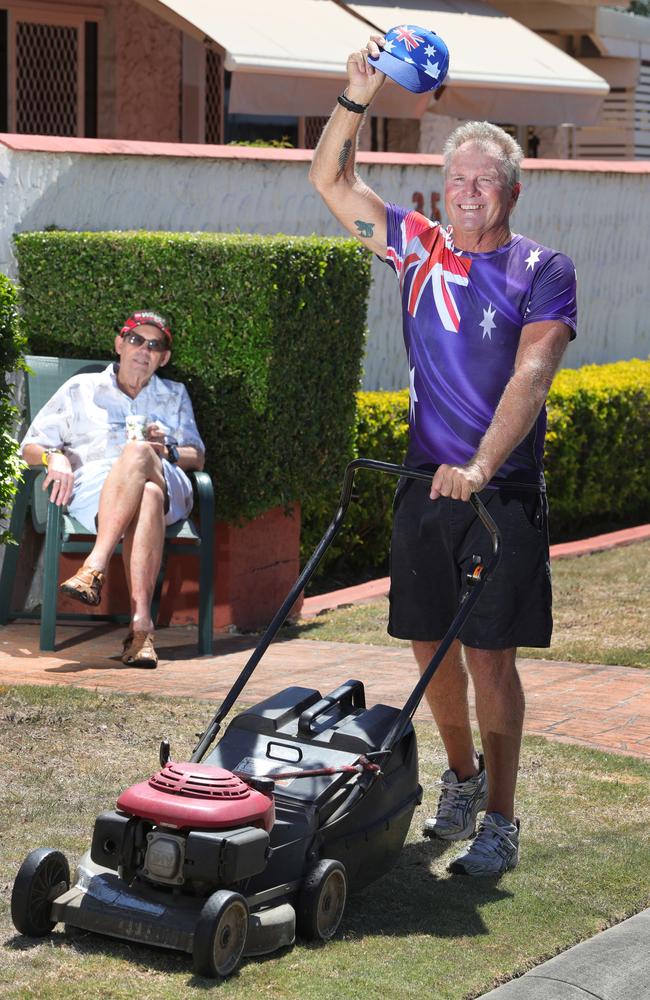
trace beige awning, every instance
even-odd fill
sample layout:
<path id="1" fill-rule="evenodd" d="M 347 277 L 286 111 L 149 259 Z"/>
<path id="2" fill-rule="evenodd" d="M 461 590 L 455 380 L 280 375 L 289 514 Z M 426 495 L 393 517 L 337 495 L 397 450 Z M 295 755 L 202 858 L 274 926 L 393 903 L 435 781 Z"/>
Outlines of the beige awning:
<path id="1" fill-rule="evenodd" d="M 444 39 L 450 52 L 450 65 L 447 84 L 437 104 L 439 112 L 465 118 L 479 117 L 516 124 L 556 125 L 565 123 L 588 124 L 596 120 L 609 87 L 605 80 L 514 19 L 477 0 L 434 0 L 396 5 L 367 0 L 362 3 L 351 3 L 350 7 L 385 30 L 402 23 L 420 24 L 434 31 Z"/>
<path id="2" fill-rule="evenodd" d="M 168 11 L 168 19 L 195 37 L 210 39 L 225 50 L 225 69 L 235 72 L 263 72 L 341 78 L 349 52 L 365 42 L 367 30 L 362 23 L 331 0 L 164 0 L 138 0 L 163 18 Z"/>
<path id="3" fill-rule="evenodd" d="M 465 118 L 478 117 L 517 124 L 549 125 L 565 123 L 587 124 L 596 120 L 609 85 L 600 77 L 522 25 L 479 0 L 410 0 L 408 7 L 368 1 L 348 4 L 354 12 L 385 30 L 400 23 L 422 24 L 441 35 L 451 52 L 449 80 L 435 108 L 443 113 Z M 331 0 L 154 0 L 138 1 L 196 38 L 212 40 L 225 51 L 225 68 L 231 72 L 230 112 L 275 115 L 328 115 L 345 77 L 347 54 L 364 44 L 371 28 Z M 420 117 L 433 97 L 413 95 L 391 83 L 382 90 L 372 110 L 377 114 L 390 117 Z"/>
<path id="4" fill-rule="evenodd" d="M 229 110 L 233 113 L 243 113 L 257 115 L 284 115 L 328 117 L 335 106 L 337 97 L 343 89 L 343 80 L 339 76 L 331 78 L 288 76 L 280 74 L 242 73 L 232 74 Z M 406 92 L 391 81 L 381 91 L 371 107 L 374 115 L 390 118 L 421 118 L 430 100 L 429 94 L 417 95 Z"/>

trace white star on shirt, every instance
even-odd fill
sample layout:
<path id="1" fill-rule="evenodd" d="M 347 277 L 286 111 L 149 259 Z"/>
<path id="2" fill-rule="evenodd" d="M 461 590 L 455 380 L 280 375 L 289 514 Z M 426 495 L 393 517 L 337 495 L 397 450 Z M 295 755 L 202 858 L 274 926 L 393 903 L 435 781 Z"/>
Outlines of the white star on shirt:
<path id="1" fill-rule="evenodd" d="M 430 63 L 428 59 L 426 65 L 424 69 L 425 73 L 430 76 L 437 80 L 440 76 L 440 72 L 439 63 Z"/>
<path id="2" fill-rule="evenodd" d="M 409 368 L 409 389 L 410 411 L 409 415 L 412 422 L 415 423 L 415 405 L 418 401 L 417 394 L 415 388 L 415 366 Z M 410 365 L 410 354 L 409 356 L 409 367 Z"/>
<path id="3" fill-rule="evenodd" d="M 541 252 L 541 248 L 537 247 L 535 250 L 531 250 L 525 262 L 527 266 L 527 270 L 529 269 L 534 270 L 535 264 L 539 263 Z"/>
<path id="4" fill-rule="evenodd" d="M 491 341 L 491 331 L 496 327 L 496 323 L 494 322 L 494 318 L 496 311 L 490 302 L 488 309 L 483 308 L 483 320 L 479 325 L 483 330 L 483 340 L 487 336 Z"/>
<path id="5" fill-rule="evenodd" d="M 414 60 L 410 57 L 409 56 L 405 56 L 403 61 L 411 64 L 414 64 Z"/>
<path id="6" fill-rule="evenodd" d="M 436 54 L 436 50 L 433 45 L 428 44 L 425 48 L 424 50 L 426 57 L 430 57 Z"/>
<path id="7" fill-rule="evenodd" d="M 387 39 L 383 47 L 383 51 L 390 53 L 391 53 L 394 47 L 395 43 L 393 40 Z"/>

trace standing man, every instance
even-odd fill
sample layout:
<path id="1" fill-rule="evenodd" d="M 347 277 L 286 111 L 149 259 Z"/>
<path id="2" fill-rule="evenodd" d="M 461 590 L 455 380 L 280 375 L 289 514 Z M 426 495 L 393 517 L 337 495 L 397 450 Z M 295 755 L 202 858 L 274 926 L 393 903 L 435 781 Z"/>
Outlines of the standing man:
<path id="1" fill-rule="evenodd" d="M 510 217 L 519 196 L 520 147 L 505 131 L 484 121 L 463 124 L 448 137 L 444 153 L 444 202 L 450 225 L 447 230 L 414 211 L 387 204 L 355 174 L 356 139 L 366 111 L 386 78 L 367 61 L 381 52 L 383 36 L 372 36 L 366 47 L 348 57 L 348 85 L 324 131 L 314 157 L 310 179 L 338 220 L 395 271 L 399 280 L 410 382 L 408 466 L 431 469 L 432 482 L 401 481 L 396 492 L 391 553 L 390 634 L 410 640 L 421 673 L 428 666 L 457 609 L 465 575 L 487 540 L 467 501 L 473 491 L 481 494 L 502 534 L 502 556 L 497 570 L 430 683 L 426 694 L 449 758 L 436 815 L 425 822 L 424 834 L 452 841 L 474 837 L 478 812 L 486 810 L 476 836 L 449 866 L 450 872 L 475 876 L 501 874 L 518 864 L 520 824 L 515 814 L 515 793 L 524 714 L 524 696 L 515 661 L 517 645 L 548 647 L 552 628 L 546 497 L 542 466 L 547 394 L 568 343 L 576 334 L 575 268 L 566 256 L 510 231 Z M 474 748 L 468 709 L 468 672 L 474 686 L 483 753 Z"/>
<path id="2" fill-rule="evenodd" d="M 153 643 L 152 598 L 162 556 L 166 525 L 187 517 L 192 509 L 192 486 L 185 472 L 204 468 L 204 446 L 197 429 L 190 398 L 183 384 L 160 378 L 155 372 L 170 361 L 172 336 L 167 322 L 155 312 L 142 311 L 131 314 L 113 343 L 120 363 L 112 363 L 102 372 L 75 375 L 62 386 L 36 416 L 22 443 L 22 456 L 29 465 L 43 464 L 47 470 L 42 489 L 51 487 L 50 502 L 68 506 L 71 514 L 87 528 L 98 533 L 95 545 L 76 574 L 61 585 L 62 592 L 90 606 L 98 606 L 109 560 L 121 539 L 132 614 L 130 630 L 124 642 L 122 662 L 139 667 L 156 668 L 158 659 Z"/>

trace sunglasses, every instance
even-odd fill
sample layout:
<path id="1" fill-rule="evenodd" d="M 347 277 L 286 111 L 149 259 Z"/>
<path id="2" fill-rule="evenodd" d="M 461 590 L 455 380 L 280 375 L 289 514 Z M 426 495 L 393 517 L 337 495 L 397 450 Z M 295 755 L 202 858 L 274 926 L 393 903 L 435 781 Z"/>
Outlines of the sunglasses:
<path id="1" fill-rule="evenodd" d="M 166 339 L 147 339 L 136 333 L 130 333 L 122 336 L 124 340 L 131 345 L 139 347 L 145 344 L 150 352 L 162 353 L 168 350 Z"/>

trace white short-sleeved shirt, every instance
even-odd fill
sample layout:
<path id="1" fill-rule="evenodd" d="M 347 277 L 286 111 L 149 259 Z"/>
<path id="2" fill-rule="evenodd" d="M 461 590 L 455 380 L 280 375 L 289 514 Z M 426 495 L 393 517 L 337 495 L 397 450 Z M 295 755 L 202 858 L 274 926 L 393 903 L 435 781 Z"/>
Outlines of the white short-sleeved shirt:
<path id="1" fill-rule="evenodd" d="M 58 390 L 36 416 L 22 442 L 22 447 L 29 444 L 62 449 L 70 461 L 75 481 L 73 497 L 69 505 L 69 512 L 89 529 L 94 530 L 101 488 L 114 461 L 121 453 L 126 441 L 126 416 L 141 415 L 147 423 L 157 421 L 180 446 L 193 446 L 203 453 L 205 449 L 197 428 L 189 395 L 182 384 L 154 375 L 133 400 L 122 391 L 117 384 L 117 365 L 111 363 L 103 372 L 74 375 Z M 183 470 L 163 459 L 163 466 L 169 497 L 169 509 L 166 515 L 166 523 L 173 523 L 189 515 L 192 505 L 192 486 Z"/>

